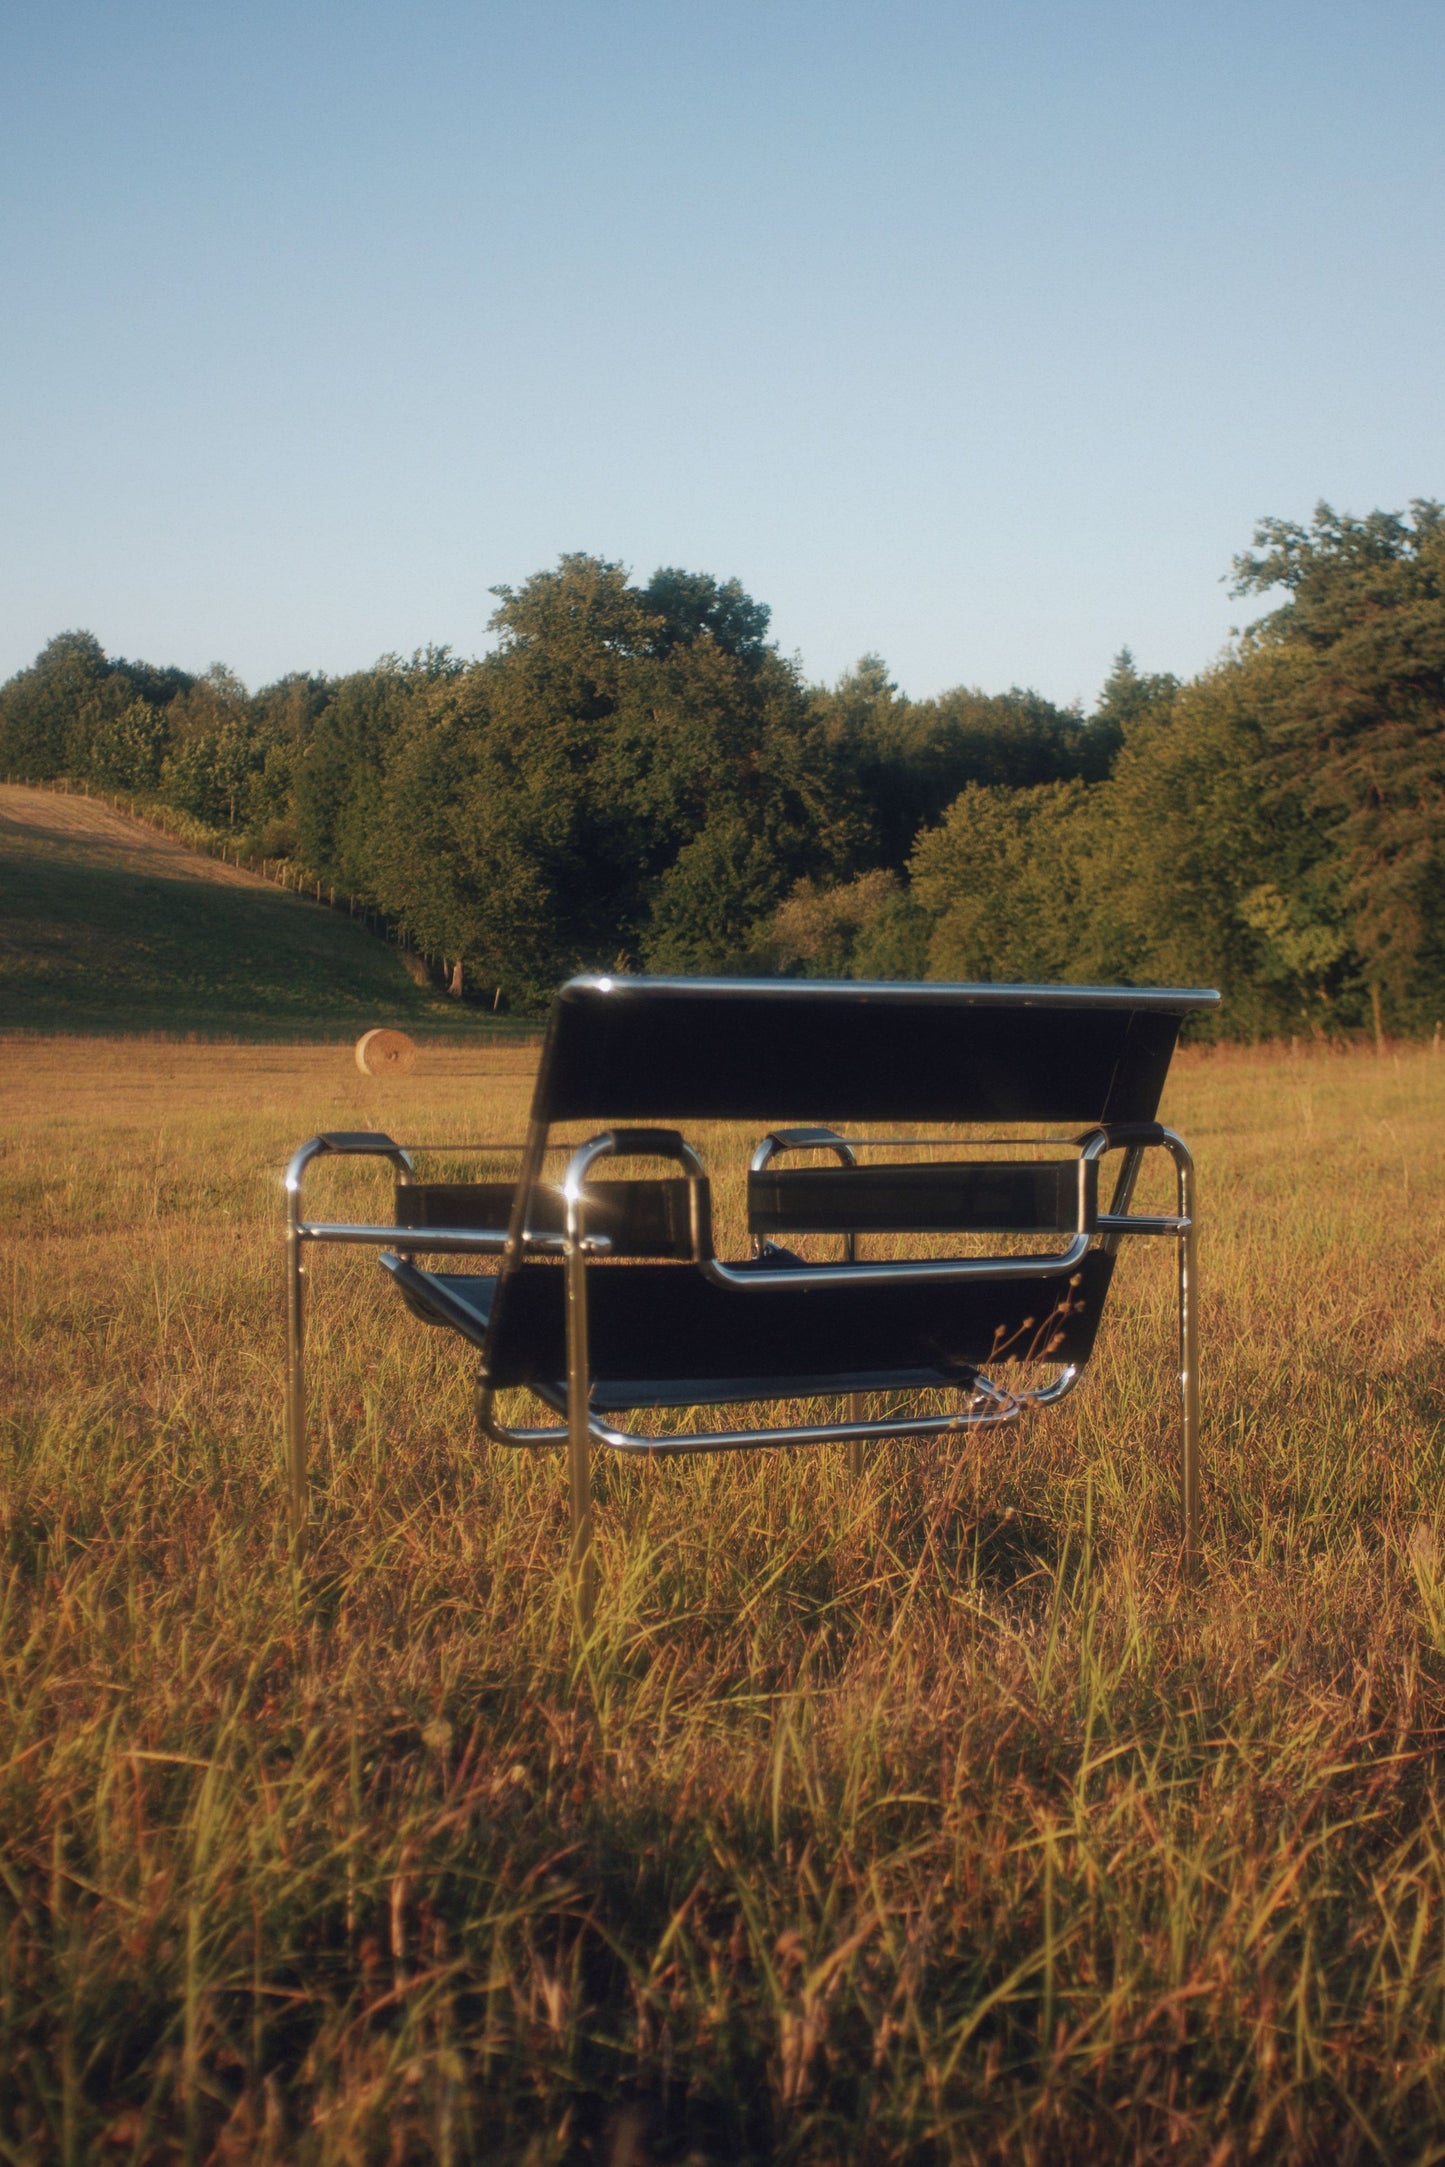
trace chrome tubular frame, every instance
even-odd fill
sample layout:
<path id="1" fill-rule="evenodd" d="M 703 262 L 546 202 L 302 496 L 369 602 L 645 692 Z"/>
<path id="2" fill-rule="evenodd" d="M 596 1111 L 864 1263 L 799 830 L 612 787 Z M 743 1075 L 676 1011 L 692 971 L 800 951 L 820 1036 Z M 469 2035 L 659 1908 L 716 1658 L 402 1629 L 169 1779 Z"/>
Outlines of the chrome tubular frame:
<path id="1" fill-rule="evenodd" d="M 566 1427 L 513 1428 L 499 1421 L 490 1396 L 479 1414 L 485 1435 L 512 1446 L 568 1446 L 573 1560 L 580 1565 L 583 1616 L 590 1617 L 592 1596 L 590 1452 L 594 1444 L 622 1456 L 646 1458 L 841 1442 L 860 1454 L 864 1445 L 889 1438 L 937 1436 L 1005 1425 L 1032 1408 L 1057 1404 L 1073 1390 L 1081 1372 L 1072 1364 L 1047 1386 L 1013 1394 L 981 1376 L 974 1381 L 968 1407 L 950 1415 L 857 1420 L 857 1395 L 850 1395 L 852 1420 L 648 1437 L 604 1422 L 590 1408 L 585 1252 L 581 1231 L 584 1188 L 591 1168 L 615 1148 L 608 1132 L 579 1148 L 566 1172 L 568 1377 L 565 1401 L 546 1391 L 537 1394 L 565 1417 Z M 1128 1210 L 1147 1146 L 1128 1144 L 1107 1214 L 1097 1215 L 1096 1231 L 1113 1250 L 1125 1234 L 1173 1238 L 1179 1254 L 1179 1369 L 1181 1400 L 1181 1512 L 1184 1560 L 1192 1570 L 1198 1556 L 1200 1491 L 1197 1314 L 1193 1160 L 1180 1136 L 1162 1129 L 1157 1139 L 1175 1161 L 1179 1207 L 1176 1215 L 1134 1215 Z M 1091 1240 L 1081 1223 L 1081 1231 L 1063 1252 L 1015 1259 L 979 1258 L 771 1268 L 766 1274 L 729 1268 L 714 1257 L 704 1242 L 696 1204 L 703 1165 L 693 1148 L 680 1140 L 674 1155 L 693 1181 L 695 1261 L 717 1281 L 737 1288 L 836 1285 L 841 1277 L 867 1282 L 996 1275 L 1001 1265 L 1022 1277 L 1058 1273 L 1081 1259 Z M 754 1153 L 754 1171 L 780 1148 L 836 1148 L 824 1132 L 781 1132 Z M 1092 1132 L 1081 1148 L 1080 1165 L 1099 1159 L 1112 1147 L 1106 1129 Z"/>
<path id="2" fill-rule="evenodd" d="M 815 1149 L 831 1152 L 843 1166 L 857 1167 L 857 1153 L 851 1143 L 830 1129 L 821 1127 L 777 1130 L 765 1136 L 755 1150 L 749 1164 L 749 1175 L 762 1172 L 778 1154 Z M 856 1481 L 864 1473 L 865 1440 L 856 1433 L 846 1444 L 848 1474 Z M 848 1394 L 849 1426 L 856 1431 L 865 1421 L 863 1393 Z M 856 1233 L 849 1231 L 843 1235 L 843 1261 L 850 1264 L 857 1261 Z M 754 1238 L 754 1255 L 762 1256 L 763 1242 Z"/>
<path id="3" fill-rule="evenodd" d="M 1181 1137 L 1166 1131 L 1165 1144 L 1175 1164 L 1177 1184 L 1177 1231 L 1179 1328 L 1179 1371 L 1181 1402 L 1181 1485 L 1183 1552 L 1186 1569 L 1193 1573 L 1199 1565 L 1201 1534 L 1201 1457 L 1198 1337 L 1199 1315 L 1195 1173 L 1193 1158 Z"/>
<path id="4" fill-rule="evenodd" d="M 407 1149 L 387 1139 L 317 1137 L 300 1146 L 288 1163 L 283 1184 L 286 1202 L 286 1373 L 284 1411 L 284 1440 L 292 1553 L 298 1564 L 304 1557 L 307 1537 L 309 1457 L 305 1373 L 305 1246 L 309 1244 L 364 1245 L 411 1253 L 500 1254 L 507 1248 L 508 1236 L 497 1230 L 433 1230 L 362 1223 L 306 1221 L 301 1214 L 301 1190 L 306 1170 L 316 1158 L 328 1155 L 383 1158 L 394 1165 L 403 1184 L 411 1181 L 415 1167 Z M 561 1236 L 531 1234 L 519 1229 L 519 1245 L 539 1254 L 560 1254 L 565 1246 Z M 610 1246 L 604 1237 L 586 1237 L 583 1246 L 589 1254 L 602 1254 Z"/>
<path id="5" fill-rule="evenodd" d="M 368 1227 L 310 1227 L 301 1219 L 301 1189 L 306 1169 L 315 1158 L 340 1150 L 347 1156 L 383 1156 L 397 1166 L 402 1181 L 409 1181 L 414 1170 L 407 1153 L 388 1141 L 340 1146 L 328 1136 L 316 1136 L 301 1146 L 289 1160 L 284 1179 L 286 1206 L 286 1375 L 284 1430 L 292 1559 L 299 1565 L 305 1554 L 308 1513 L 308 1447 L 304 1365 L 305 1322 L 303 1244 L 308 1240 L 367 1241 L 375 1230 Z"/>
<path id="6" fill-rule="evenodd" d="M 1091 1245 L 1092 1231 L 1087 1212 L 1086 1168 L 1111 1149 L 1108 1131 L 1100 1129 L 1090 1132 L 1080 1148 L 1077 1231 L 1065 1250 L 1009 1256 L 931 1259 L 902 1259 L 858 1264 L 851 1255 L 843 1264 L 776 1266 L 764 1274 L 732 1267 L 710 1253 L 696 1260 L 714 1283 L 752 1292 L 782 1286 L 813 1290 L 850 1283 L 872 1285 L 885 1278 L 895 1283 L 948 1282 L 972 1277 L 1009 1278 L 1045 1277 L 1067 1271 L 1082 1260 Z M 789 1134 L 810 1136 L 811 1145 L 782 1145 L 786 1148 L 823 1148 L 824 1131 L 777 1132 L 780 1140 Z M 1138 1231 L 1144 1223 L 1132 1218 L 1115 1231 Z M 763 1150 L 760 1144 L 751 1169 L 757 1172 Z M 850 1150 L 870 1140 L 848 1140 Z M 1102 1217 L 1095 1223 L 1102 1228 L 1112 1223 Z"/>
<path id="7" fill-rule="evenodd" d="M 1035 1407 L 1056 1405 L 1074 1389 L 1082 1372 L 1077 1365 L 1068 1365 L 1048 1386 L 1015 1395 L 980 1374 L 958 1389 L 969 1395 L 970 1407 L 941 1416 L 899 1416 L 797 1425 L 769 1425 L 750 1430 L 704 1431 L 651 1436 L 615 1428 L 589 1410 L 587 1424 L 589 1441 L 625 1457 L 652 1459 L 756 1449 L 779 1449 L 839 1442 L 861 1445 L 895 1438 L 955 1435 L 967 1430 L 1002 1427 Z M 557 1447 L 572 1442 L 569 1395 L 538 1385 L 534 1394 L 567 1420 L 567 1426 L 508 1427 L 493 1418 L 483 1427 L 493 1441 L 515 1447 Z M 986 1403 L 981 1410 L 972 1405 L 979 1399 Z"/>
<path id="8" fill-rule="evenodd" d="M 605 1131 L 572 1152 L 563 1180 L 564 1228 L 562 1236 L 533 1234 L 525 1225 L 526 1205 L 548 1147 L 544 1123 L 527 1138 L 508 1230 L 439 1230 L 303 1220 L 300 1185 L 311 1160 L 328 1152 L 388 1158 L 407 1182 L 414 1171 L 406 1150 L 388 1139 L 314 1138 L 295 1152 L 286 1170 L 287 1354 L 285 1429 L 292 1551 L 298 1562 L 305 1552 L 308 1478 L 304 1358 L 304 1244 L 358 1243 L 406 1252 L 501 1254 L 504 1278 L 528 1253 L 563 1257 L 567 1372 L 565 1395 L 543 1387 L 536 1394 L 563 1418 L 560 1426 L 512 1427 L 496 1414 L 495 1388 L 484 1375 L 478 1398 L 478 1425 L 485 1436 L 512 1447 L 567 1447 L 572 1571 L 582 1620 L 591 1620 L 597 1571 L 592 1550 L 591 1452 L 594 1445 L 625 1457 L 647 1458 L 842 1443 L 848 1447 L 850 1471 L 861 1472 L 863 1447 L 889 1438 L 941 1436 L 1005 1426 L 1033 1408 L 1057 1405 L 1075 1388 L 1081 1369 L 1069 1364 L 1048 1385 L 1014 1393 L 977 1374 L 967 1386 L 967 1404 L 950 1414 L 862 1419 L 862 1394 L 848 1394 L 850 1420 L 646 1436 L 603 1421 L 592 1409 L 586 1264 L 612 1245 L 585 1232 L 586 1185 L 593 1166 L 619 1149 L 617 1136 Z M 729 1266 L 714 1255 L 703 1200 L 704 1167 L 695 1149 L 680 1137 L 666 1147 L 654 1131 L 648 1152 L 682 1164 L 690 1184 L 693 1260 L 715 1283 L 740 1291 L 1006 1276 L 1051 1276 L 1080 1262 L 1095 1238 L 1112 1253 L 1126 1234 L 1174 1239 L 1178 1257 L 1181 1530 L 1184 1562 L 1192 1571 L 1199 1556 L 1201 1467 L 1198 1362 L 1197 1225 L 1193 1158 L 1181 1137 L 1161 1128 L 1145 1143 L 1127 1142 L 1108 1211 L 1086 1225 L 1084 1168 L 1115 1147 L 1102 1127 L 1081 1141 L 1079 1230 L 1063 1251 L 1022 1256 L 858 1262 L 852 1235 L 840 1265 L 780 1265 L 761 1272 Z M 1129 1210 L 1145 1151 L 1154 1142 L 1169 1152 L 1176 1170 L 1177 1213 L 1138 1215 Z M 761 1170 L 778 1151 L 827 1148 L 845 1164 L 855 1164 L 854 1144 L 828 1130 L 774 1131 L 753 1154 L 752 1171 Z"/>

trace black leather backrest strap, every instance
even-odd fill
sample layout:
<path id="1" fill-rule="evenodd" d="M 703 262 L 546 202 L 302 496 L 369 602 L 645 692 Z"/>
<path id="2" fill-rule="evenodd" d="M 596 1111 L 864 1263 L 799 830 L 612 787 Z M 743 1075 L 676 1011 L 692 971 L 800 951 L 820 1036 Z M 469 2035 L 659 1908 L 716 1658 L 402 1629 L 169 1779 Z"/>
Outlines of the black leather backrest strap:
<path id="1" fill-rule="evenodd" d="M 1152 1120 L 1183 1016 L 1218 1004 L 1216 993 L 1193 989 L 972 986 L 600 977 L 574 980 L 560 990 L 550 1015 L 533 1106 L 534 1121 L 681 1122 L 712 1118 L 777 1122 L 941 1120 L 1056 1123 Z"/>

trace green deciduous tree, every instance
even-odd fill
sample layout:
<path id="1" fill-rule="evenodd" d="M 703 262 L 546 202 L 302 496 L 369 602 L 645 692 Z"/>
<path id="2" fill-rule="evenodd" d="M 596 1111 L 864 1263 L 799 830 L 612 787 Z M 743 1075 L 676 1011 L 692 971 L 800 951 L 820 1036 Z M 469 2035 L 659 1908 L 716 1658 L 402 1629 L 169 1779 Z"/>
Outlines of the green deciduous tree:
<path id="1" fill-rule="evenodd" d="M 1090 972 L 1101 979 L 1221 985 L 1235 1030 L 1253 1032 L 1335 1020 L 1344 949 L 1326 963 L 1323 950 L 1339 932 L 1331 916 L 1326 840 L 1296 802 L 1271 804 L 1260 780 L 1274 719 L 1291 703 L 1298 673 L 1287 655 L 1232 656 L 1179 691 L 1166 708 L 1128 722 L 1111 777 L 1096 792 L 1090 918 Z M 1289 897 L 1294 917 L 1286 924 L 1264 892 L 1271 884 Z M 1313 924 L 1332 927 L 1330 936 L 1303 937 Z"/>
<path id="2" fill-rule="evenodd" d="M 1015 789 L 971 784 L 952 804 L 944 821 L 919 839 L 910 866 L 913 898 L 932 922 L 928 945 L 928 974 L 933 978 L 1025 982 L 1077 978 L 1087 950 L 1088 789 L 1074 780 Z"/>
<path id="3" fill-rule="evenodd" d="M 85 772 L 89 738 L 100 721 L 129 703 L 125 686 L 112 687 L 113 669 L 98 641 L 87 631 L 62 632 L 46 644 L 34 663 L 0 688 L 0 770 L 31 781 L 46 781 L 70 772 Z"/>
<path id="4" fill-rule="evenodd" d="M 304 714 L 297 715 L 294 692 L 267 758 L 279 766 L 288 756 L 292 774 L 290 805 L 298 854 L 306 864 L 350 894 L 377 903 L 387 855 L 385 804 L 388 772 L 401 756 L 431 688 L 454 677 L 460 668 L 447 651 L 431 649 L 406 662 L 386 655 L 370 670 L 353 673 L 324 687 L 326 698 L 313 709 L 310 685 Z"/>
<path id="5" fill-rule="evenodd" d="M 89 779 L 105 789 L 139 793 L 153 793 L 159 785 L 169 741 L 167 713 L 144 699 L 134 699 L 117 714 L 100 718 L 91 733 L 85 768 Z"/>
<path id="6" fill-rule="evenodd" d="M 830 688 L 808 690 L 768 638 L 769 613 L 736 582 L 666 566 L 638 584 L 619 563 L 577 553 L 496 596 L 495 651 L 472 663 L 433 649 L 334 681 L 296 673 L 252 696 L 223 668 L 201 677 L 108 659 L 89 633 L 64 633 L 0 690 L 0 772 L 153 792 L 380 906 L 420 942 L 528 1006 L 579 965 L 709 971 L 769 968 L 815 975 L 1218 982 L 1234 1033 L 1430 1024 L 1445 1011 L 1445 510 L 1426 502 L 1356 520 L 1321 505 L 1309 525 L 1266 520 L 1235 567 L 1237 591 L 1285 597 L 1212 668 L 1184 686 L 1119 654 L 1089 719 L 1021 689 L 908 700 L 872 653 Z"/>
<path id="7" fill-rule="evenodd" d="M 1119 651 L 1086 727 L 1088 754 L 1083 772 L 1095 780 L 1108 773 L 1130 727 L 1149 721 L 1167 720 L 1181 681 L 1169 673 L 1139 673 L 1131 650 L 1126 646 Z"/>
<path id="8" fill-rule="evenodd" d="M 900 876 L 888 868 L 875 868 L 848 881 L 829 886 L 804 878 L 777 909 L 760 960 L 773 969 L 821 979 L 922 979 L 926 972 L 930 921 Z"/>
<path id="9" fill-rule="evenodd" d="M 1103 771 L 1108 761 L 1076 713 L 1058 708 L 1034 692 L 1017 689 L 994 696 L 961 686 L 928 701 L 901 698 L 880 656 L 867 655 L 829 691 L 813 693 L 814 712 L 841 788 L 867 817 L 858 849 L 859 862 L 902 868 L 921 829 L 938 821 L 961 790 L 972 784 L 1016 789 Z"/>
<path id="10" fill-rule="evenodd" d="M 1352 937 L 1378 1004 L 1383 995 L 1399 1021 L 1437 1013 L 1445 988 L 1434 960 L 1445 946 L 1441 906 L 1445 888 L 1445 506 L 1418 499 L 1407 514 L 1378 512 L 1356 519 L 1320 503 L 1310 526 L 1268 519 L 1256 530 L 1254 550 L 1235 560 L 1237 594 L 1285 591 L 1287 600 L 1249 634 L 1250 647 L 1287 653 L 1299 663 L 1292 699 L 1272 719 L 1267 758 L 1278 801 L 1296 800 L 1328 827 Z"/>

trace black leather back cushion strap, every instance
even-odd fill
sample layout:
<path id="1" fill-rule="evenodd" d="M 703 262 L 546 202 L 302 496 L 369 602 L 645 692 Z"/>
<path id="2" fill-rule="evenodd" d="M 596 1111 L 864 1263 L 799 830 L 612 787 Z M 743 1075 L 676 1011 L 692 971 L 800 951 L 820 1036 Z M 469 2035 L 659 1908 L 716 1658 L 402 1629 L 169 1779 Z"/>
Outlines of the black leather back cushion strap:
<path id="1" fill-rule="evenodd" d="M 1153 1120 L 1182 1017 L 1219 1001 L 1206 990 L 695 980 L 610 977 L 573 980 L 561 989 L 550 1013 L 533 1106 L 535 1121 L 684 1122 L 699 1118 L 829 1121 L 1133 1122 Z"/>

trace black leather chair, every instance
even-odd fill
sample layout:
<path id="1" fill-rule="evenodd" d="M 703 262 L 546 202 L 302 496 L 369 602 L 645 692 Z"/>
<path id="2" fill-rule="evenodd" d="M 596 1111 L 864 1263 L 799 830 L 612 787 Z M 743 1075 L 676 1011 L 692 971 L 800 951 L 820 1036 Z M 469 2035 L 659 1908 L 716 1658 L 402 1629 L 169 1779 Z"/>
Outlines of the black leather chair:
<path id="1" fill-rule="evenodd" d="M 288 1167 L 288 1450 L 294 1535 L 304 1541 L 307 1491 L 301 1257 L 308 1243 L 369 1242 L 415 1314 L 474 1345 L 481 1357 L 480 1425 L 509 1446 L 567 1445 L 575 1556 L 591 1607 L 589 1455 L 594 1447 L 643 1457 L 842 1442 L 856 1455 L 873 1439 L 946 1435 L 1009 1422 L 1072 1391 L 1093 1349 L 1123 1236 L 1172 1239 L 1179 1258 L 1182 1546 L 1191 1562 L 1198 1548 L 1199 1460 L 1194 1174 L 1186 1144 L 1154 1118 L 1182 1019 L 1219 1001 L 1207 990 L 582 977 L 562 987 L 551 1010 L 516 1180 L 458 1183 L 419 1182 L 410 1150 L 381 1133 L 326 1134 L 302 1146 Z M 708 1171 L 678 1123 L 768 1123 L 748 1167 L 749 1254 L 728 1261 L 715 1253 Z M 317 1223 L 301 1216 L 304 1168 L 325 1153 L 383 1155 L 397 1169 L 392 1225 Z M 623 1420 L 639 1411 L 801 1401 L 844 1401 L 815 1419 L 652 1434 Z M 1177 1211 L 1144 1217 L 1129 1208 L 1145 1152 L 1166 1151 L 1176 1168 Z M 504 1421 L 497 1394 L 524 1385 L 560 1418 L 542 1428 Z M 818 1233 L 842 1237 L 842 1255 L 820 1263 L 787 1244 Z M 1003 1125 L 1009 1134 L 965 1141 L 916 1132 L 937 1125 Z M 607 1179 L 606 1161 L 670 1162 L 669 1174 Z M 553 1144 L 555 1126 L 606 1123 L 578 1149 Z M 419 1256 L 494 1259 L 483 1271 L 422 1267 Z M 943 1390 L 954 1403 L 942 1413 L 916 1398 Z M 1106 1205 L 1098 1178 L 1106 1160 L 1115 1168 Z M 547 1160 L 566 1149 L 565 1171 L 549 1180 Z M 1009 1244 L 978 1254 L 979 1239 L 1003 1235 Z M 866 1399 L 904 1400 L 870 1416 Z M 1069 1133 L 1018 1136 L 1020 1125 Z"/>

